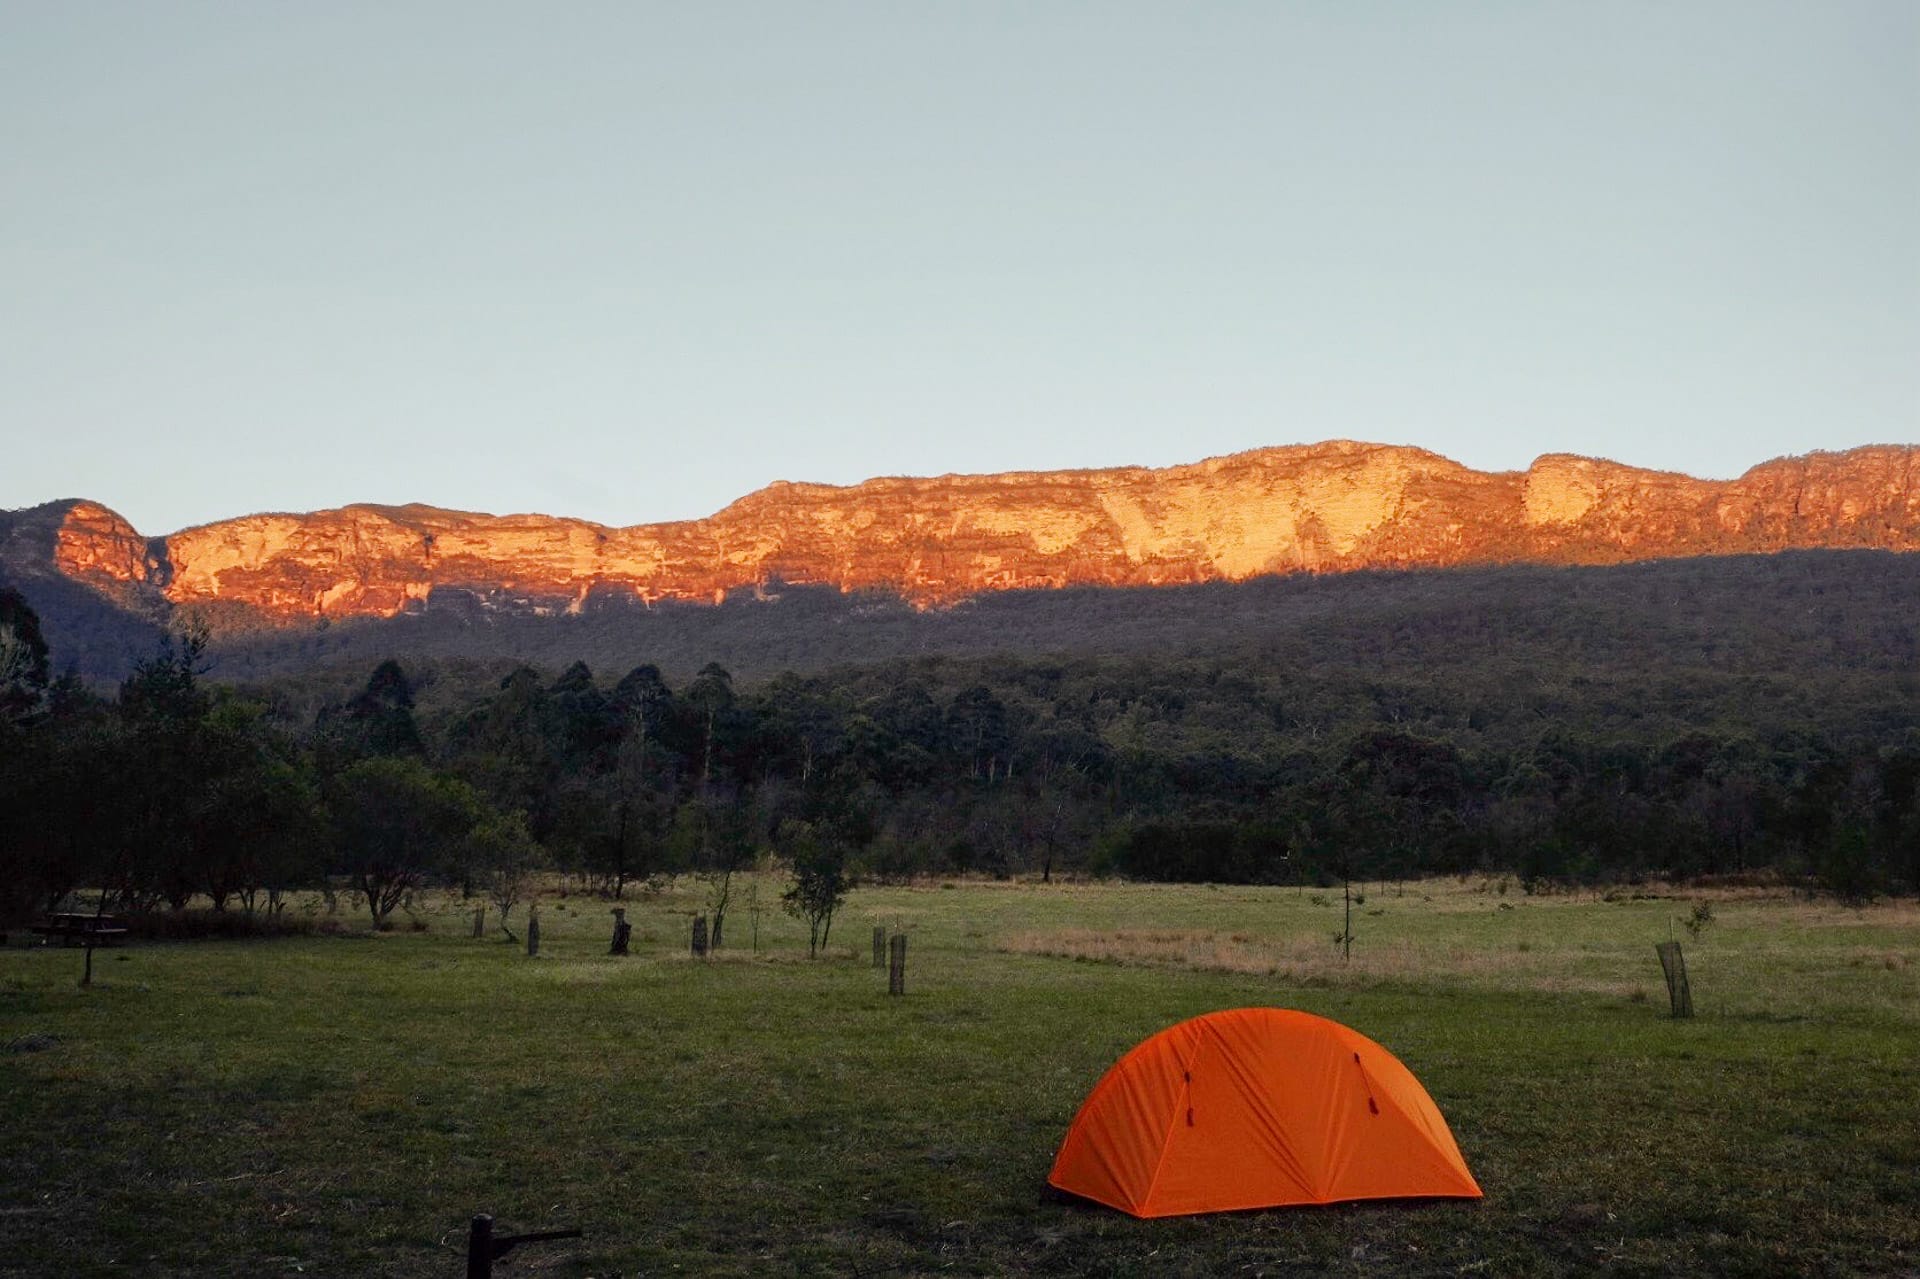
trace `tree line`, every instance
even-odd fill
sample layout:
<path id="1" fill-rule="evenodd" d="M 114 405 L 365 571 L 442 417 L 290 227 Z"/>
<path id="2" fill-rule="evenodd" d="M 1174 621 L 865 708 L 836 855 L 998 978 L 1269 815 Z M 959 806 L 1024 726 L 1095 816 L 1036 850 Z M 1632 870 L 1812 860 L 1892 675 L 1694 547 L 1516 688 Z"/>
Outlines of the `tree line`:
<path id="1" fill-rule="evenodd" d="M 35 618 L 18 595 L 0 591 L 0 787 L 7 915 L 18 917 L 84 887 L 101 887 L 115 910 L 164 912 L 203 896 L 218 910 L 275 913 L 296 889 L 351 893 L 378 925 L 428 883 L 493 895 L 506 918 L 536 872 L 562 873 L 612 897 L 671 875 L 698 875 L 721 937 L 740 870 L 776 862 L 792 871 L 790 903 L 823 942 L 836 905 L 856 876 L 1117 874 L 1147 880 L 1308 883 L 1483 871 L 1549 884 L 1667 876 L 1771 876 L 1853 897 L 1920 891 L 1920 744 L 1899 683 L 1782 688 L 1751 672 L 1645 671 L 1574 662 L 1561 670 L 1421 671 L 1391 664 L 1316 671 L 1191 657 L 920 659 L 871 664 L 741 686 L 716 662 L 676 686 L 648 663 L 604 681 L 578 661 L 555 674 L 516 664 L 480 681 L 389 659 L 317 706 L 272 683 L 242 688 L 209 681 L 204 633 L 172 633 L 108 696 L 51 672 Z M 1823 726 L 1790 709 L 1812 697 L 1829 717 Z"/>
<path id="2" fill-rule="evenodd" d="M 822 945 L 853 877 L 849 858 L 873 830 L 842 774 L 823 768 L 784 788 L 744 786 L 732 768 L 739 718 L 728 676 L 716 667 L 677 695 L 646 670 L 602 694 L 583 667 L 548 685 L 523 668 L 460 717 L 431 749 L 416 720 L 410 683 L 397 662 L 381 662 L 360 692 L 297 726 L 275 714 L 271 701 L 206 681 L 206 633 L 192 628 L 165 637 L 108 698 L 71 676 L 50 680 L 47 648 L 32 611 L 15 591 L 0 591 L 0 918 L 17 920 L 90 889 L 102 910 L 148 916 L 204 898 L 214 911 L 277 917 L 298 889 L 357 898 L 377 928 L 428 884 L 492 898 L 503 926 L 537 873 L 559 870 L 617 898 L 633 884 L 689 872 L 708 882 L 715 944 L 720 944 L 737 874 L 775 856 L 791 874 L 787 902 Z"/>

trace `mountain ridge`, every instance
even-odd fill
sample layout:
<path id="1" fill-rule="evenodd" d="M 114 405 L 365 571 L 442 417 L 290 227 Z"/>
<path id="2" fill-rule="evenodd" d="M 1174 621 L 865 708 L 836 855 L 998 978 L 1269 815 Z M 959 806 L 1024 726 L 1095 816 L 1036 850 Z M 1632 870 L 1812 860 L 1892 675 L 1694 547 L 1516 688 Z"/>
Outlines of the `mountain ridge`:
<path id="1" fill-rule="evenodd" d="M 1173 466 L 878 477 L 847 486 L 778 480 L 700 519 L 620 526 L 534 513 L 495 515 L 423 505 L 352 504 L 320 512 L 259 512 L 148 538 L 103 503 L 75 498 L 0 514 L 0 576 L 67 579 L 143 616 L 199 608 L 221 628 L 271 627 L 422 611 L 435 591 L 465 591 L 504 609 L 577 613 L 592 596 L 719 602 L 731 591 L 793 585 L 896 593 L 923 609 L 1003 589 L 1189 584 L 1289 573 L 1513 563 L 1606 564 L 1665 558 L 1844 548 L 1920 551 L 1920 445 L 1877 445 L 1773 459 L 1717 482 L 1570 454 L 1544 454 L 1523 471 L 1479 472 L 1423 448 L 1343 441 L 1255 449 Z"/>

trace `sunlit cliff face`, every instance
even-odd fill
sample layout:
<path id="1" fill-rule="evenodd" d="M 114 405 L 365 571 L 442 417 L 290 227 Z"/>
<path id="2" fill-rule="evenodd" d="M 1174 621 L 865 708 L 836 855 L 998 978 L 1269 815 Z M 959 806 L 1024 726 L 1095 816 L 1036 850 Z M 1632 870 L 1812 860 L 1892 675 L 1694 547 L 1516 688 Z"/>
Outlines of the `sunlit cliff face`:
<path id="1" fill-rule="evenodd" d="M 1920 548 L 1920 448 L 1894 445 L 1766 462 L 1733 481 L 1711 482 L 1566 455 L 1543 456 L 1524 473 L 1480 473 L 1419 449 L 1337 442 L 1254 451 L 1177 467 L 872 480 L 852 487 L 777 483 L 704 520 L 620 528 L 540 515 L 490 516 L 421 507 L 354 506 L 302 515 L 251 515 L 147 541 L 108 508 L 75 502 L 57 529 L 53 568 L 117 594 L 137 587 L 185 607 L 217 601 L 271 620 L 393 614 L 417 605 L 437 588 L 465 588 L 547 609 L 578 607 L 591 591 L 704 601 L 770 581 L 896 591 L 922 606 L 992 590 L 1091 584 L 1142 585 L 1240 579 L 1270 573 L 1503 562 L 1588 563 L 1818 547 Z"/>
<path id="2" fill-rule="evenodd" d="M 83 578 L 96 577 L 129 583 L 145 581 L 150 572 L 147 560 L 148 543 L 127 521 L 111 510 L 96 503 L 83 501 L 73 504 L 66 514 L 54 547 L 54 561 L 57 568 L 69 576 Z"/>

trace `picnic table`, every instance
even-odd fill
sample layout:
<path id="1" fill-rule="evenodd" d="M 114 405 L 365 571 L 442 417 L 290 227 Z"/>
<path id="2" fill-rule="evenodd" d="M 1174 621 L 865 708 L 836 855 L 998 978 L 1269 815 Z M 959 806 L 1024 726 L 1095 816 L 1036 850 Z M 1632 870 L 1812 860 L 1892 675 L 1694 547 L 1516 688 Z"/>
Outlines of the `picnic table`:
<path id="1" fill-rule="evenodd" d="M 58 937 L 64 946 L 111 944 L 113 940 L 126 935 L 128 930 L 122 917 L 112 914 L 75 913 L 49 913 L 45 923 L 32 926 L 30 931 L 50 939 Z"/>

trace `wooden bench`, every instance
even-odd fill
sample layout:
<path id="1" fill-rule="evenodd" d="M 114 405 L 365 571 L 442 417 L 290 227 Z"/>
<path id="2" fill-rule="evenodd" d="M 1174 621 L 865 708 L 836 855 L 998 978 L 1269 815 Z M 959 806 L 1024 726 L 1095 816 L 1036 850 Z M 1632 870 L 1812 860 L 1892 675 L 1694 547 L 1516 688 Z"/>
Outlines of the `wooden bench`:
<path id="1" fill-rule="evenodd" d="M 54 913 L 49 915 L 45 923 L 32 926 L 30 931 L 51 940 L 56 937 L 62 939 L 62 945 L 70 947 L 80 945 L 106 945 L 129 933 L 121 916 L 84 913 Z"/>

